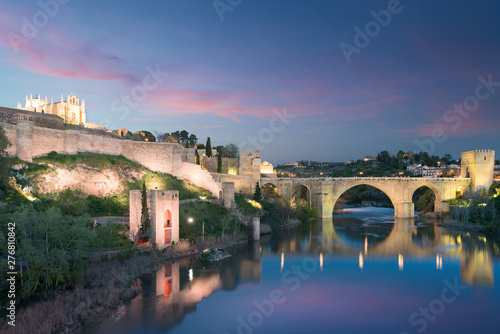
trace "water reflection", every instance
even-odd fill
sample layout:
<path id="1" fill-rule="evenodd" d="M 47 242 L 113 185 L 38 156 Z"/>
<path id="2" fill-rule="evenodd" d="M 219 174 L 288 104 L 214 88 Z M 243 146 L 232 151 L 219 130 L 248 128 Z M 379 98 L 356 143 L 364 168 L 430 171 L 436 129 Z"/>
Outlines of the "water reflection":
<path id="1" fill-rule="evenodd" d="M 289 291 L 290 299 L 302 296 L 310 309 L 319 308 L 338 307 L 338 313 L 347 305 L 357 302 L 368 307 L 365 311 L 375 312 L 366 302 L 383 304 L 380 310 L 413 298 L 414 305 L 400 317 L 404 319 L 422 304 L 437 297 L 432 293 L 422 300 L 416 299 L 430 287 L 442 288 L 443 277 L 449 278 L 449 274 L 460 276 L 462 282 L 471 286 L 494 287 L 494 263 L 500 258 L 498 241 L 487 239 L 476 234 L 453 231 L 440 227 L 434 222 L 410 219 L 393 219 L 392 212 L 381 210 L 366 212 L 354 210 L 352 214 L 318 221 L 263 237 L 260 242 L 252 242 L 231 250 L 232 258 L 217 265 L 203 266 L 191 258 L 168 262 L 140 280 L 140 295 L 122 310 L 120 317 L 109 320 L 98 329 L 87 333 L 162 333 L 183 322 L 176 331 L 181 332 L 195 318 L 210 322 L 212 332 L 224 332 L 222 322 L 218 325 L 213 313 L 203 309 L 198 305 L 212 305 L 217 312 L 230 313 L 231 309 L 243 305 L 243 311 L 226 320 L 237 327 L 236 316 L 251 314 L 254 298 L 262 302 L 276 286 L 286 291 L 287 285 L 283 283 L 283 276 L 293 267 L 311 257 L 318 261 L 318 273 L 312 279 L 302 281 L 301 294 Z M 217 295 L 208 301 L 202 301 L 218 291 L 231 292 Z M 419 284 L 418 280 L 425 281 L 423 290 L 412 290 Z M 281 307 L 290 307 L 291 314 L 295 314 L 295 304 L 291 303 Z M 199 311 L 183 323 L 186 316 L 195 311 L 199 307 Z M 394 286 L 402 288 L 394 294 L 389 288 Z M 278 314 L 275 326 L 283 326 Z M 393 317 L 380 311 L 374 317 L 386 316 Z M 391 303 L 384 305 L 383 301 L 391 299 Z M 253 297 L 263 289 L 260 297 Z M 380 289 L 382 298 L 375 294 Z M 322 297 L 329 292 L 331 298 Z M 356 273 L 349 272 L 351 267 Z"/>
<path id="2" fill-rule="evenodd" d="M 188 313 L 196 311 L 196 307 L 204 298 L 208 298 L 215 292 L 221 290 L 234 290 L 239 284 L 246 283 L 258 284 L 261 280 L 261 265 L 260 244 L 258 241 L 239 247 L 231 259 L 218 264 L 204 266 L 197 262 L 195 258 L 186 258 L 166 263 L 150 274 L 144 276 L 137 282 L 141 290 L 140 294 L 125 307 L 118 316 L 105 322 L 98 330 L 93 329 L 87 333 L 130 333 L 147 331 L 152 332 L 161 332 L 181 322 Z"/>
<path id="3" fill-rule="evenodd" d="M 443 262 L 455 259 L 460 260 L 460 274 L 462 281 L 470 285 L 487 286 L 494 286 L 493 259 L 493 254 L 498 257 L 498 242 L 491 240 L 486 243 L 486 238 L 470 233 L 449 230 L 438 226 L 436 222 L 425 221 L 416 219 L 395 219 L 387 209 L 382 209 L 374 212 L 362 210 L 330 219 L 322 219 L 312 224 L 294 229 L 289 229 L 268 237 L 264 244 L 263 255 L 269 255 L 277 252 L 281 253 L 281 270 L 282 272 L 286 257 L 299 254 L 318 254 L 321 268 L 323 267 L 323 254 L 334 255 L 357 255 L 359 267 L 362 270 L 370 258 L 388 257 L 393 258 L 400 271 L 404 271 L 406 258 L 436 258 L 436 270 L 442 270 Z"/>

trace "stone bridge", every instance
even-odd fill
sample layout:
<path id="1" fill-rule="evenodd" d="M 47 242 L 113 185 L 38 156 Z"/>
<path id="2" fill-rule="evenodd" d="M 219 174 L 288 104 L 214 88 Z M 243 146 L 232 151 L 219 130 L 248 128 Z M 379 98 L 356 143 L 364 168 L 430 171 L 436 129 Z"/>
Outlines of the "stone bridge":
<path id="1" fill-rule="evenodd" d="M 414 217 L 414 205 L 412 201 L 412 196 L 418 188 L 425 186 L 431 189 L 435 195 L 435 212 L 448 212 L 448 203 L 444 202 L 456 198 L 457 191 L 462 191 L 468 189 L 470 185 L 470 178 L 438 178 L 434 179 L 424 178 L 396 177 L 395 178 L 357 177 L 353 178 L 299 178 L 291 179 L 263 178 L 261 182 L 261 186 L 268 185 L 272 185 L 276 187 L 280 196 L 293 193 L 297 188 L 302 186 L 307 188 L 308 199 L 313 207 L 317 208 L 320 218 L 327 218 L 332 216 L 335 205 L 344 192 L 354 187 L 361 185 L 367 185 L 378 189 L 386 194 L 393 204 L 395 211 L 395 217 L 400 218 L 410 218 Z"/>
<path id="2" fill-rule="evenodd" d="M 307 188 L 307 198 L 312 206 L 318 209 L 319 217 L 324 218 L 331 217 L 336 203 L 342 194 L 351 188 L 361 185 L 367 185 L 379 189 L 387 195 L 393 204 L 396 218 L 414 218 L 414 205 L 412 201 L 413 194 L 421 187 L 428 187 L 434 192 L 435 198 L 434 211 L 440 213 L 447 212 L 450 208 L 446 201 L 456 199 L 457 191 L 475 193 L 490 187 L 493 182 L 493 171 L 495 159 L 494 150 L 485 149 L 462 152 L 461 161 L 461 178 L 432 178 L 410 177 L 361 177 L 339 178 L 261 178 L 260 186 L 271 185 L 276 187 L 279 195 L 284 196 L 291 195 L 300 186 Z"/>

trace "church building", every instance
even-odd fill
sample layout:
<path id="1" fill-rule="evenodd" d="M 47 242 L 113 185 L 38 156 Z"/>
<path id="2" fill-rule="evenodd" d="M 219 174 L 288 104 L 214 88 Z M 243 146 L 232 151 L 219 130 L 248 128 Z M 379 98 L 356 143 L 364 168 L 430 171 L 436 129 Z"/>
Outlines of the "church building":
<path id="1" fill-rule="evenodd" d="M 30 97 L 26 96 L 25 106 L 23 108 L 20 102 L 16 107 L 19 109 L 35 112 L 57 115 L 63 119 L 65 123 L 78 125 L 87 126 L 85 107 L 85 101 L 82 99 L 81 105 L 79 99 L 76 95 L 72 94 L 67 96 L 67 101 L 63 101 L 63 97 L 61 94 L 61 101 L 54 103 L 52 99 L 49 104 L 47 97 L 42 100 L 38 94 L 34 99 L 30 94 Z"/>

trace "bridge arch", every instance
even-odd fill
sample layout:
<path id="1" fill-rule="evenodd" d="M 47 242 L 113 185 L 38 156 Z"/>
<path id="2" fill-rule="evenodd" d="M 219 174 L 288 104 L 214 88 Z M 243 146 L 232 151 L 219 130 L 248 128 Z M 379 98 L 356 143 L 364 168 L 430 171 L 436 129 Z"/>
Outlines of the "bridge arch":
<path id="1" fill-rule="evenodd" d="M 300 199 L 304 199 L 309 206 L 311 206 L 311 197 L 312 195 L 311 188 L 307 185 L 303 183 L 300 183 L 293 185 L 292 191 L 296 198 L 296 200 Z"/>
<path id="2" fill-rule="evenodd" d="M 342 195 L 349 190 L 355 187 L 363 185 L 372 187 L 377 189 L 383 193 L 388 197 L 392 204 L 395 212 L 396 217 L 398 213 L 397 199 L 396 201 L 397 196 L 392 190 L 381 185 L 377 181 L 373 182 L 369 182 L 372 180 L 365 180 L 361 179 L 353 182 L 347 182 L 339 187 L 335 187 L 333 194 L 333 209 Z"/>

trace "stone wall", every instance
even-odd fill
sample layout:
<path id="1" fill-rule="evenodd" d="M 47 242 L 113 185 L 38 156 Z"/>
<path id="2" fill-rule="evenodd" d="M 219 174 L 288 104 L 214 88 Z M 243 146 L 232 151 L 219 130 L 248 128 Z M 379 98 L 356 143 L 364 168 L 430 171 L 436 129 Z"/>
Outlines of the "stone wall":
<path id="1" fill-rule="evenodd" d="M 494 175 L 495 151 L 487 149 L 481 150 L 474 150 L 461 153 L 461 178 L 470 177 L 471 181 L 471 190 L 474 192 L 484 189 L 488 189 L 493 182 Z"/>
<path id="2" fill-rule="evenodd" d="M 222 157 L 222 174 L 228 174 L 237 175 L 239 171 L 239 160 L 235 158 Z M 209 157 L 205 156 L 200 156 L 200 163 L 202 167 L 212 173 L 216 173 L 217 171 L 218 157 L 216 156 Z"/>

